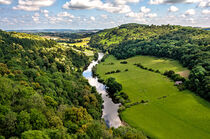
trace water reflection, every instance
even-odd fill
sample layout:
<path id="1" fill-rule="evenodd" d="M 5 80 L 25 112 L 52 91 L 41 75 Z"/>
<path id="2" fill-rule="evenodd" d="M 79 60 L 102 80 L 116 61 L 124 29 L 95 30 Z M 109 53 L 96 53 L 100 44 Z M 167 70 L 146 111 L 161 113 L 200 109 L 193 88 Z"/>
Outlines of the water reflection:
<path id="1" fill-rule="evenodd" d="M 98 78 L 93 78 L 92 73 L 92 68 L 96 65 L 97 65 L 99 61 L 103 58 L 104 54 L 103 53 L 99 53 L 99 56 L 97 61 L 92 61 L 92 63 L 88 66 L 87 71 L 86 69 L 83 73 L 83 76 L 87 79 L 90 85 L 96 87 L 97 92 L 102 95 L 102 99 L 104 100 L 103 106 L 104 106 L 103 110 L 102 119 L 103 117 L 108 127 L 114 127 L 116 128 L 122 125 L 121 121 L 118 115 L 118 112 L 119 104 L 117 104 L 113 103 L 112 99 L 108 97 L 108 95 L 103 84 L 98 82 Z"/>

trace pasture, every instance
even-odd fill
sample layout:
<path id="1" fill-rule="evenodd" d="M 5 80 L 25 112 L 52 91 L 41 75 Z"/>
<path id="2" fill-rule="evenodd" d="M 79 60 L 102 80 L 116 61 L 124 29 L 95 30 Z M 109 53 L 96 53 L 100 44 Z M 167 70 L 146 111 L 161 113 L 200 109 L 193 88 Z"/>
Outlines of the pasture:
<path id="1" fill-rule="evenodd" d="M 120 62 L 126 60 L 116 60 L 113 56 L 109 56 L 105 61 L 100 63 L 97 67 L 97 72 L 103 80 L 109 78 L 107 77 L 112 77 L 116 78 L 117 82 L 121 83 L 123 87 L 123 92 L 127 93 L 132 103 L 143 100 L 147 100 L 148 103 L 132 106 L 121 113 L 121 118 L 131 126 L 144 131 L 148 136 L 156 138 L 168 138 L 172 139 L 181 138 L 210 138 L 210 103 L 204 100 L 197 96 L 193 93 L 187 90 L 183 91 L 179 91 L 172 81 L 166 77 L 160 74 L 141 69 L 132 64 L 141 63 L 143 66 L 157 70 L 157 69 L 162 73 L 166 70 L 173 70 L 178 73 L 187 72 L 189 73 L 188 69 L 184 68 L 175 60 L 159 58 L 147 56 L 137 56 L 127 59 L 126 58 L 127 64 L 120 64 Z M 119 70 L 122 72 L 106 75 L 104 74 L 114 70 Z M 129 71 L 125 71 L 126 68 Z"/>
<path id="2" fill-rule="evenodd" d="M 89 46 L 88 44 L 90 39 L 88 36 L 87 38 L 77 39 L 74 40 L 82 40 L 82 42 L 72 43 L 64 43 L 66 42 L 58 43 L 61 45 L 65 47 L 70 47 L 76 51 L 81 52 L 82 52 L 86 55 L 91 57 L 95 54 L 94 53 L 91 49 L 93 48 L 89 47 Z"/>

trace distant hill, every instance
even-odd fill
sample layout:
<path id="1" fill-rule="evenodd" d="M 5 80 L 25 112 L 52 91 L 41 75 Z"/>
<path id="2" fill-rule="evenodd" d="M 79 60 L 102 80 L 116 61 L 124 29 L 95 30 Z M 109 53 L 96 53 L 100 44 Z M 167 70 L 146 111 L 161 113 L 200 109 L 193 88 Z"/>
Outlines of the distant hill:
<path id="1" fill-rule="evenodd" d="M 58 32 L 63 33 L 88 33 L 100 31 L 97 29 L 90 30 L 82 29 L 36 29 L 32 30 L 5 30 L 10 32 L 14 31 L 16 32 L 31 33 L 45 32 L 56 33 L 60 33 Z"/>

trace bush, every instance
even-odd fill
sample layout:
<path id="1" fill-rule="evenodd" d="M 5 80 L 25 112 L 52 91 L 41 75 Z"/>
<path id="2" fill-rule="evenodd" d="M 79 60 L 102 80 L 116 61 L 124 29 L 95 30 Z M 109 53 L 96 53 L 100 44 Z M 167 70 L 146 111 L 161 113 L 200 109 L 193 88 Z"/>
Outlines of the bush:
<path id="1" fill-rule="evenodd" d="M 123 62 L 120 62 L 120 64 L 127 64 L 129 62 L 125 61 L 121 61 Z"/>

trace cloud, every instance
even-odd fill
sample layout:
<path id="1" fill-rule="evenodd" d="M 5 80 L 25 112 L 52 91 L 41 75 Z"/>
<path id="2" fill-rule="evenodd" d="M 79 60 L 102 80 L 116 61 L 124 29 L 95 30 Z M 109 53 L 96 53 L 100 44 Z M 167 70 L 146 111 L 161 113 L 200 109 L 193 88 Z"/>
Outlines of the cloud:
<path id="1" fill-rule="evenodd" d="M 74 18 L 74 15 L 71 14 L 67 12 L 60 12 L 62 13 L 58 13 L 57 16 L 60 17 L 65 17 Z"/>
<path id="2" fill-rule="evenodd" d="M 41 10 L 41 13 L 43 13 L 45 17 L 49 17 L 49 11 L 47 10 Z"/>
<path id="3" fill-rule="evenodd" d="M 103 14 L 100 16 L 105 19 L 109 18 L 108 17 L 107 15 Z"/>
<path id="4" fill-rule="evenodd" d="M 191 23 L 195 23 L 195 20 L 192 18 L 188 18 L 190 19 L 186 19 L 186 21 Z"/>
<path id="5" fill-rule="evenodd" d="M 134 20 L 140 21 L 146 23 L 146 19 L 148 18 L 152 18 L 157 17 L 157 14 L 155 13 L 150 13 L 151 9 L 147 8 L 144 6 L 141 7 L 139 12 L 130 12 L 126 14 L 126 17 L 130 17 L 136 19 Z"/>
<path id="6" fill-rule="evenodd" d="M 87 9 L 95 9 L 102 10 L 112 13 L 126 13 L 131 12 L 131 10 L 129 6 L 125 4 L 128 3 L 135 2 L 139 2 L 139 0 L 116 0 L 113 2 L 103 2 L 100 0 L 85 0 L 87 1 L 81 0 L 72 0 L 70 1 L 65 3 L 63 6 L 64 9 L 78 10 Z"/>
<path id="7" fill-rule="evenodd" d="M 124 5 L 128 3 L 137 3 L 141 0 L 115 0 L 116 5 L 117 4 Z"/>
<path id="8" fill-rule="evenodd" d="M 93 21 L 97 20 L 94 18 L 96 17 L 91 16 L 90 19 Z"/>
<path id="9" fill-rule="evenodd" d="M 157 14 L 155 13 L 150 13 L 146 15 L 146 17 L 151 18 L 157 17 Z"/>
<path id="10" fill-rule="evenodd" d="M 15 10 L 19 10 L 32 11 L 36 11 L 40 10 L 40 7 L 45 7 L 50 6 L 57 0 L 18 0 L 18 5 L 12 8 Z"/>
<path id="11" fill-rule="evenodd" d="M 68 9 L 91 9 L 96 8 L 103 5 L 103 3 L 99 0 L 84 0 L 86 1 L 82 0 L 72 0 L 68 2 L 66 2 L 63 6 L 63 8 Z"/>
<path id="12" fill-rule="evenodd" d="M 185 12 L 185 16 L 191 15 L 195 15 L 195 10 L 193 9 L 189 9 Z"/>
<path id="13" fill-rule="evenodd" d="M 39 13 L 35 13 L 32 17 L 33 21 L 36 23 L 40 23 L 39 16 L 40 16 Z"/>
<path id="14" fill-rule="evenodd" d="M 196 3 L 202 1 L 200 0 L 150 0 L 149 3 L 150 4 L 155 4 L 153 5 L 161 4 L 172 3 L 170 4 L 177 3 Z"/>
<path id="15" fill-rule="evenodd" d="M 179 9 L 178 8 L 174 6 L 169 6 L 171 7 L 167 10 L 170 12 L 177 12 Z"/>
<path id="16" fill-rule="evenodd" d="M 144 6 L 143 5 L 140 9 L 141 12 L 146 13 L 150 12 L 152 10 L 148 8 L 147 8 Z"/>
<path id="17" fill-rule="evenodd" d="M 206 7 L 210 7 L 210 0 L 206 1 L 201 1 L 198 5 L 198 7 L 205 8 Z"/>
<path id="18" fill-rule="evenodd" d="M 206 9 L 204 10 L 202 10 L 202 14 L 210 14 L 210 10 Z"/>
<path id="19" fill-rule="evenodd" d="M 150 0 L 149 3 L 150 4 L 154 4 L 155 5 L 164 3 L 164 0 Z"/>
<path id="20" fill-rule="evenodd" d="M 51 24 L 62 23 L 68 23 L 73 21 L 73 19 L 78 18 L 73 15 L 67 12 L 61 12 L 55 15 L 50 16 L 49 13 L 49 11 L 45 10 L 41 10 L 41 13 L 44 13 L 45 17 L 47 18 L 49 23 Z M 45 15 L 46 13 L 47 15 L 48 16 Z"/>
<path id="21" fill-rule="evenodd" d="M 0 0 L 0 4 L 4 4 L 8 5 L 12 3 L 12 0 Z"/>
<path id="22" fill-rule="evenodd" d="M 144 13 L 138 12 L 140 13 L 131 12 L 126 14 L 127 17 L 138 18 L 139 19 L 144 17 Z"/>

